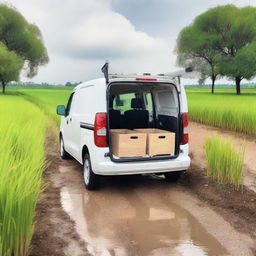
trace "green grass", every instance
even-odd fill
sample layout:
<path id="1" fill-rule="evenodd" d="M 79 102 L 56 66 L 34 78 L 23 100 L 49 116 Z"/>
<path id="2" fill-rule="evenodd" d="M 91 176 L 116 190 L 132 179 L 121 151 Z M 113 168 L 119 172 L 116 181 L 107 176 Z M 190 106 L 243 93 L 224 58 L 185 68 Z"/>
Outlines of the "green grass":
<path id="1" fill-rule="evenodd" d="M 191 120 L 206 124 L 211 125 L 218 127 L 236 131 L 251 135 L 256 135 L 256 94 L 254 89 L 248 89 L 251 93 L 245 93 L 241 95 L 236 95 L 232 93 L 232 90 L 218 90 L 218 92 L 213 95 L 205 90 L 201 89 L 186 89 L 188 99 L 189 115 Z"/>
<path id="2" fill-rule="evenodd" d="M 218 182 L 222 184 L 231 184 L 234 188 L 238 190 L 242 186 L 243 182 L 243 173 L 242 173 L 244 153 L 244 147 L 240 152 L 236 150 L 234 145 L 232 141 L 223 139 L 219 135 L 214 135 L 214 136 L 206 139 L 204 144 L 204 148 L 207 162 L 207 175 L 211 177 Z"/>
<path id="3" fill-rule="evenodd" d="M 31 102 L 40 107 L 40 109 L 44 110 L 47 115 L 53 120 L 54 120 L 56 124 L 59 124 L 60 120 L 60 115 L 59 117 L 56 113 L 56 109 L 57 105 L 66 105 L 67 102 L 73 88 L 69 89 L 59 89 L 54 88 L 50 89 L 20 89 L 16 92 L 22 93 L 24 98 Z"/>
<path id="4" fill-rule="evenodd" d="M 0 256 L 22 256 L 27 255 L 33 232 L 33 219 L 35 212 L 35 208 L 38 196 L 42 188 L 42 173 L 44 169 L 44 140 L 46 125 L 46 117 L 36 106 L 26 101 L 21 97 L 13 95 L 0 96 L 0 185 Z"/>

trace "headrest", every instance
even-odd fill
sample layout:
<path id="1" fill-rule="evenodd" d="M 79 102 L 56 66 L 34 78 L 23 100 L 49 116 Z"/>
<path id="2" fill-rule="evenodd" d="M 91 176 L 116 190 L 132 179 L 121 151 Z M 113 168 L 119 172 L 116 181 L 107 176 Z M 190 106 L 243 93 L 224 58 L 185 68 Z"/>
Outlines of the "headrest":
<path id="1" fill-rule="evenodd" d="M 142 100 L 139 98 L 133 98 L 131 101 L 131 108 L 135 108 L 134 109 L 138 108 L 142 108 L 143 107 Z"/>

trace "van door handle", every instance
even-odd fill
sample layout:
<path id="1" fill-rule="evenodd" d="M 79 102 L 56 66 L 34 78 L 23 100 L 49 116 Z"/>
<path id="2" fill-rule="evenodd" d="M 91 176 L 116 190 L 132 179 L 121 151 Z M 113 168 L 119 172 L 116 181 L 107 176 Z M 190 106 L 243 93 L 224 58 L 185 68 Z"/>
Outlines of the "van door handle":
<path id="1" fill-rule="evenodd" d="M 71 116 L 69 120 L 71 124 L 72 121 L 72 117 Z"/>

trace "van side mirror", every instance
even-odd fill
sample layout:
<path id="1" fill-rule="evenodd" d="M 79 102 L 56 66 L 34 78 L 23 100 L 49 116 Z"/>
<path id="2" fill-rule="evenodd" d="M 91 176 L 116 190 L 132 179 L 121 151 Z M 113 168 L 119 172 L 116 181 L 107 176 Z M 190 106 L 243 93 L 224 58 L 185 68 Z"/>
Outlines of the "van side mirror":
<path id="1" fill-rule="evenodd" d="M 66 110 L 64 105 L 58 105 L 57 108 L 57 114 L 63 116 L 67 115 L 66 114 Z"/>

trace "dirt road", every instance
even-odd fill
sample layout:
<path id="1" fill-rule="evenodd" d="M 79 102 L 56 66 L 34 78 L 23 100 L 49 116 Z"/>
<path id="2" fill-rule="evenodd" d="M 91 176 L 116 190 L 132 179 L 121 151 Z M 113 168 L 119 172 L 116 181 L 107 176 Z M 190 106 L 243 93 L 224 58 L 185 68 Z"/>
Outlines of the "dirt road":
<path id="1" fill-rule="evenodd" d="M 256 151 L 256 138 L 238 133 L 208 126 L 193 122 L 190 122 L 189 127 L 190 143 L 189 141 L 190 152 L 192 152 L 193 163 L 197 166 L 202 168 L 206 167 L 206 163 L 204 154 L 203 149 L 203 144 L 206 137 L 210 137 L 214 134 L 219 134 L 225 139 L 229 138 L 234 142 L 238 150 L 241 150 L 242 145 L 246 146 L 245 147 L 244 162 L 244 183 L 247 187 L 256 192 L 256 159 L 255 155 Z"/>
<path id="2" fill-rule="evenodd" d="M 249 248 L 253 246 L 253 241 L 248 237 L 237 232 L 221 217 L 208 207 L 183 189 L 177 185 L 168 184 L 162 179 L 151 176 L 121 177 L 104 179 L 102 189 L 96 192 L 89 192 L 84 189 L 82 182 L 82 175 L 78 166 L 68 166 L 60 166 L 60 172 L 66 176 L 61 185 L 61 199 L 63 207 L 76 224 L 76 229 L 81 238 L 86 242 L 88 252 L 92 255 L 195 255 L 238 255 L 253 255 Z"/>
<path id="3" fill-rule="evenodd" d="M 215 208 L 209 206 L 206 199 L 200 200 L 196 191 L 203 191 L 204 196 L 215 194 L 217 198 L 210 201 L 219 202 L 218 193 L 212 192 L 210 183 L 205 187 L 205 180 L 192 183 L 189 176 L 183 179 L 186 184 L 170 184 L 165 182 L 162 177 L 150 176 L 134 176 L 110 177 L 102 179 L 100 191 L 89 192 L 85 190 L 82 179 L 81 166 L 73 160 L 63 161 L 59 158 L 56 141 L 48 137 L 47 146 L 49 165 L 47 169 L 45 179 L 48 184 L 38 205 L 37 223 L 36 230 L 32 243 L 31 256 L 50 255 L 65 255 L 69 256 L 92 255 L 114 255 L 119 256 L 128 255 L 187 255 L 191 256 L 210 255 L 254 255 L 256 247 L 252 230 L 243 223 L 241 219 L 228 210 L 222 215 L 216 213 Z M 243 227 L 243 233 L 239 232 L 241 228 L 236 228 L 227 221 L 230 217 Z M 229 205 L 224 200 L 223 205 Z M 192 187 L 196 187 L 193 193 Z"/>

